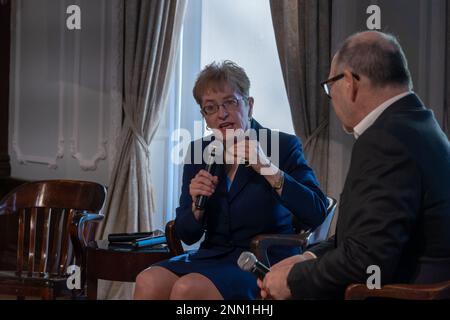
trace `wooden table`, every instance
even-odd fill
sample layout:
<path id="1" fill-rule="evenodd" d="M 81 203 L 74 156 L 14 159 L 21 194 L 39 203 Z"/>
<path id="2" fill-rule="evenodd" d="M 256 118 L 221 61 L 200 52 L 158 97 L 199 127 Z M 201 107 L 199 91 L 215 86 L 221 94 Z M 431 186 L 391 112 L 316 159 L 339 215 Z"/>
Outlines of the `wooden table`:
<path id="1" fill-rule="evenodd" d="M 168 248 L 142 248 L 138 250 L 134 250 L 125 248 L 110 248 L 107 240 L 94 241 L 89 243 L 87 249 L 87 268 L 86 272 L 87 290 L 87 296 L 89 300 L 97 300 L 97 291 L 98 279 L 126 282 L 134 282 L 139 273 L 154 263 L 171 257 Z"/>

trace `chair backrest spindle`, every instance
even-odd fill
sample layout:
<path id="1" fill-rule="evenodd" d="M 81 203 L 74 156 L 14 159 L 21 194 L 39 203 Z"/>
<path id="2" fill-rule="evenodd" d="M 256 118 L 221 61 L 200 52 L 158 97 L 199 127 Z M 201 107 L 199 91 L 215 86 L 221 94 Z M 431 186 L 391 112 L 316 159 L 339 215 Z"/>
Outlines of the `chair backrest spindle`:
<path id="1" fill-rule="evenodd" d="M 18 233 L 18 238 L 17 259 L 17 263 L 16 272 L 20 274 L 23 270 L 24 245 L 25 237 L 25 209 L 21 209 L 19 212 Z"/>
<path id="2" fill-rule="evenodd" d="M 53 273 L 58 273 L 57 271 L 59 267 L 60 252 L 61 248 L 61 240 L 62 226 L 64 214 L 64 209 L 59 210 L 54 210 L 53 219 L 54 219 L 52 223 L 53 227 L 51 234 L 52 235 L 51 250 L 49 257 L 49 261 L 48 272 Z"/>
<path id="3" fill-rule="evenodd" d="M 70 235 L 68 231 L 74 214 L 75 210 L 71 209 L 69 211 L 65 211 L 63 222 L 63 226 L 61 236 L 61 245 L 60 252 L 59 256 L 60 256 L 59 262 L 58 275 L 61 275 L 65 273 L 66 267 L 68 263 L 69 253 L 69 247 Z"/>
<path id="4" fill-rule="evenodd" d="M 44 211 L 44 221 L 42 233 L 41 246 L 40 261 L 38 271 L 40 273 L 45 273 L 47 268 L 49 243 L 50 229 L 51 212 L 52 208 L 45 208 Z"/>
<path id="5" fill-rule="evenodd" d="M 28 273 L 31 274 L 34 272 L 35 255 L 36 249 L 36 245 L 37 213 L 37 208 L 32 208 L 31 211 L 30 223 L 29 240 L 28 264 Z"/>

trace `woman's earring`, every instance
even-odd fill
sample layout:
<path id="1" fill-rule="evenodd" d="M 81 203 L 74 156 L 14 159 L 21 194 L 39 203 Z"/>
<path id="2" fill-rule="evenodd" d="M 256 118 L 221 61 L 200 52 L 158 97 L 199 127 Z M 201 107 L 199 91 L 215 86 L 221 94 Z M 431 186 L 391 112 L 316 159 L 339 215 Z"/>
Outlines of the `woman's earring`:
<path id="1" fill-rule="evenodd" d="M 212 131 L 211 130 L 206 124 L 206 128 L 208 131 Z"/>

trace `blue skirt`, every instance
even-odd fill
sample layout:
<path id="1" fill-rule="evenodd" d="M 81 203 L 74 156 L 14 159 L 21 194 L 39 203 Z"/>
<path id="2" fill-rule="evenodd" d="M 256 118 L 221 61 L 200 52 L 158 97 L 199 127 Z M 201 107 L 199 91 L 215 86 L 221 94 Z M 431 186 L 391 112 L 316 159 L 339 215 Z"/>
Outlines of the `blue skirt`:
<path id="1" fill-rule="evenodd" d="M 238 257 L 244 250 L 236 247 L 234 250 L 209 257 L 202 257 L 201 253 L 204 249 L 195 250 L 154 264 L 153 266 L 163 267 L 180 276 L 192 273 L 199 273 L 206 277 L 214 284 L 221 294 L 224 299 L 229 300 L 255 299 L 259 293 L 259 289 L 256 283 L 257 279 L 252 273 L 241 270 L 237 264 Z"/>

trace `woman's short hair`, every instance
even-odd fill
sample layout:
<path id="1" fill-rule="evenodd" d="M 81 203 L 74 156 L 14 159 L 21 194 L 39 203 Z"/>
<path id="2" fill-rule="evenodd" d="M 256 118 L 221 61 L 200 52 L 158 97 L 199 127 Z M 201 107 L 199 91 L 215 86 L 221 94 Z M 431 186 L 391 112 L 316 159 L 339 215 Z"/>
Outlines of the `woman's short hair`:
<path id="1" fill-rule="evenodd" d="M 228 84 L 230 85 L 244 97 L 249 97 L 250 81 L 244 69 L 233 62 L 228 60 L 218 62 L 213 62 L 209 64 L 199 73 L 193 89 L 193 95 L 197 103 L 201 105 L 202 101 L 202 97 L 208 89 L 222 89 L 223 85 Z"/>

